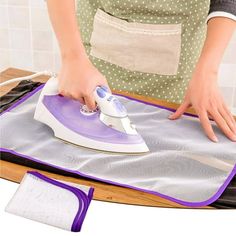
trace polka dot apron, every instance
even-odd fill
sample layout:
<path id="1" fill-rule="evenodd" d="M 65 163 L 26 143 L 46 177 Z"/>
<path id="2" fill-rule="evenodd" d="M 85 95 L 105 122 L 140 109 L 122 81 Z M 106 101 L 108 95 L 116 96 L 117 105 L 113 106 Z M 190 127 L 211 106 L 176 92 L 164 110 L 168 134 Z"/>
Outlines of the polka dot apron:
<path id="1" fill-rule="evenodd" d="M 107 79 L 110 87 L 119 91 L 126 91 L 133 93 L 179 103 L 183 100 L 186 88 L 191 77 L 192 72 L 200 54 L 204 41 L 206 30 L 206 19 L 209 8 L 209 0 L 133 0 L 77 0 L 77 18 L 84 45 L 89 56 L 92 62 Z"/>

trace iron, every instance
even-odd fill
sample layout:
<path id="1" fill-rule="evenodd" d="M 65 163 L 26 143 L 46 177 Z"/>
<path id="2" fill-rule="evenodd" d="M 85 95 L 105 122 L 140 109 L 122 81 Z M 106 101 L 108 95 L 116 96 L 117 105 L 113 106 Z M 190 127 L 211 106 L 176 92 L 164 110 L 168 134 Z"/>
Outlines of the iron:
<path id="1" fill-rule="evenodd" d="M 126 109 L 115 96 L 111 94 L 105 86 L 96 87 L 94 91 L 94 97 L 98 107 L 92 111 L 78 101 L 61 96 L 58 92 L 58 79 L 52 76 L 45 85 L 41 93 L 35 110 L 34 119 L 48 125 L 53 130 L 55 137 L 59 138 L 70 143 L 89 148 L 104 151 L 123 153 L 141 153 L 148 152 L 149 150 L 145 142 L 138 132 L 128 117 Z"/>

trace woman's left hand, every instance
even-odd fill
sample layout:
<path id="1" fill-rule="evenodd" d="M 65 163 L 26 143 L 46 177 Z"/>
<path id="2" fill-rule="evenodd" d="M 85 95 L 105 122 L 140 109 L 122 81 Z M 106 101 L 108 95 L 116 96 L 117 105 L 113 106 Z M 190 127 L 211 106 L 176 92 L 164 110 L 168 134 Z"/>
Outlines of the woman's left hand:
<path id="1" fill-rule="evenodd" d="M 215 134 L 211 125 L 209 118 L 213 119 L 217 125 L 226 136 L 232 141 L 236 141 L 236 123 L 226 104 L 225 103 L 217 83 L 217 73 L 215 72 L 209 71 L 209 69 L 203 69 L 203 66 L 197 65 L 193 73 L 192 79 L 190 80 L 185 96 L 183 103 L 180 106 L 169 118 L 174 120 L 180 118 L 183 113 L 190 107 L 192 106 L 196 112 L 200 120 L 202 126 L 205 132 L 209 139 L 215 142 L 218 142 L 218 139 Z"/>

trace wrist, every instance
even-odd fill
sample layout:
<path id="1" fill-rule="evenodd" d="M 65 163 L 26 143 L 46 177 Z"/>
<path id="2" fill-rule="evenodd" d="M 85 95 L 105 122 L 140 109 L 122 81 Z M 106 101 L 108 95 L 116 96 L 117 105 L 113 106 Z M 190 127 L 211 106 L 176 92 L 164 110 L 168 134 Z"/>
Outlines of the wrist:
<path id="1" fill-rule="evenodd" d="M 220 63 L 212 58 L 203 58 L 201 56 L 197 64 L 197 67 L 201 68 L 201 70 L 208 71 L 208 72 L 217 74 L 219 67 Z"/>
<path id="2" fill-rule="evenodd" d="M 200 81 L 208 81 L 217 82 L 218 76 L 218 67 L 211 63 L 207 61 L 199 61 L 196 65 L 196 66 L 193 73 L 192 79 Z"/>
<path id="3" fill-rule="evenodd" d="M 61 49 L 61 55 L 62 59 L 73 58 L 77 58 L 83 56 L 87 55 L 86 54 L 84 47 L 78 43 L 79 44 L 74 45 L 70 45 L 70 47 L 65 48 Z"/>
<path id="4" fill-rule="evenodd" d="M 217 75 L 218 73 L 219 68 L 220 64 L 220 63 L 213 59 L 208 58 L 200 57 L 196 65 L 195 70 L 198 70 L 206 73 L 207 74 L 213 74 Z"/>
<path id="5" fill-rule="evenodd" d="M 71 48 L 63 51 L 61 53 L 62 62 L 70 61 L 73 60 L 84 60 L 88 59 L 88 57 L 84 48 L 74 47 Z"/>
<path id="6" fill-rule="evenodd" d="M 79 59 L 87 56 L 86 53 L 83 43 L 78 33 L 76 33 L 72 35 L 68 40 L 62 41 L 64 43 L 59 44 L 60 46 L 61 55 L 62 61 L 69 60 Z"/>

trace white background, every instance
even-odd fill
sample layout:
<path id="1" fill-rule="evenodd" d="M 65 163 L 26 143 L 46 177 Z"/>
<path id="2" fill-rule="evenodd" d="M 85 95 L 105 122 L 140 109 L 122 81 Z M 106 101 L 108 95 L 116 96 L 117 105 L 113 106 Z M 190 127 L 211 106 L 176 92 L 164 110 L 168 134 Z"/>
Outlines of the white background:
<path id="1" fill-rule="evenodd" d="M 8 235 L 41 236 L 46 235 L 55 236 L 63 236 L 77 234 L 84 236 L 95 236 L 99 235 L 106 236 L 124 236 L 132 235 L 136 236 L 143 235 L 147 236 L 152 235 L 162 235 L 201 236 L 212 235 L 231 236 L 236 235 L 236 210 L 209 210 L 171 209 L 151 207 L 145 207 L 103 202 L 93 200 L 88 210 L 82 229 L 80 233 L 73 233 L 56 228 L 26 219 L 4 212 L 5 207 L 15 192 L 19 184 L 0 179 L 0 191 L 1 195 L 0 208 L 0 235 L 4 236 Z"/>

